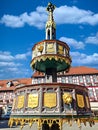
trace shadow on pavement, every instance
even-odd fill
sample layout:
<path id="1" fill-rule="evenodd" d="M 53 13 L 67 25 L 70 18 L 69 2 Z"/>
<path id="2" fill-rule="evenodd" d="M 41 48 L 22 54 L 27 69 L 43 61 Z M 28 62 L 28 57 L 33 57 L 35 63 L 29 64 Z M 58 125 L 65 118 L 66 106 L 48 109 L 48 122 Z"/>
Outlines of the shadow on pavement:
<path id="1" fill-rule="evenodd" d="M 0 128 L 10 128 L 8 125 L 8 120 L 2 120 L 1 118 L 0 123 Z M 11 127 L 14 128 L 16 128 L 16 126 Z"/>

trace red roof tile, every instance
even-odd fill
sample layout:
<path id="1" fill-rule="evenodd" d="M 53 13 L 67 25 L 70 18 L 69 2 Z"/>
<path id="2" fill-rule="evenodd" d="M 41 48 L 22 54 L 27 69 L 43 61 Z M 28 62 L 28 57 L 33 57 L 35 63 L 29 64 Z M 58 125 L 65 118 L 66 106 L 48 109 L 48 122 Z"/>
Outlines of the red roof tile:
<path id="1" fill-rule="evenodd" d="M 44 75 L 44 73 L 37 71 L 33 74 L 32 78 L 33 77 L 43 77 Z"/>
<path id="2" fill-rule="evenodd" d="M 31 78 L 22 78 L 24 79 L 19 78 L 21 79 L 16 79 L 4 80 L 0 80 L 0 91 L 13 91 L 14 90 L 16 85 L 20 84 L 24 84 L 27 85 L 31 84 L 32 81 Z M 7 87 L 7 83 L 11 81 L 13 84 L 11 87 Z"/>
<path id="3" fill-rule="evenodd" d="M 71 67 L 68 73 L 64 74 L 67 75 L 75 75 L 78 74 L 76 75 L 80 74 L 78 75 L 83 74 L 98 74 L 98 70 L 94 68 L 87 67 L 83 66 L 78 66 L 80 67 Z"/>

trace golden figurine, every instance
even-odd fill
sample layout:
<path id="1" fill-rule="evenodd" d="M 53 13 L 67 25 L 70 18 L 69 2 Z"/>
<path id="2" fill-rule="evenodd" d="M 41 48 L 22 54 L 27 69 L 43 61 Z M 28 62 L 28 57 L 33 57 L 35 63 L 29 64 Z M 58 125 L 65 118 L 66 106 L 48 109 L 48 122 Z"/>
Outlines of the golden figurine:
<path id="1" fill-rule="evenodd" d="M 72 95 L 69 93 L 64 93 L 63 95 L 63 99 L 64 103 L 69 104 L 72 102 Z"/>

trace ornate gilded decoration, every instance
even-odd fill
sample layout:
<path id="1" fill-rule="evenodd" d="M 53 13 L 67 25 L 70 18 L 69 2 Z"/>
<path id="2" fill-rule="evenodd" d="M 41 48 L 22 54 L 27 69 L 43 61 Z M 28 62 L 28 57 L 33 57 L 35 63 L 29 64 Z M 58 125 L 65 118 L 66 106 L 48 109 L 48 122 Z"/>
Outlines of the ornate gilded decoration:
<path id="1" fill-rule="evenodd" d="M 55 6 L 50 2 L 49 1 L 47 8 L 45 9 L 49 12 L 53 12 L 55 8 Z"/>
<path id="2" fill-rule="evenodd" d="M 54 21 L 47 21 L 46 26 L 46 28 L 51 27 L 51 26 L 55 28 L 56 30 L 56 25 Z"/>
<path id="3" fill-rule="evenodd" d="M 56 93 L 44 93 L 44 106 L 47 107 L 51 108 L 56 106 L 57 104 L 57 102 Z"/>
<path id="4" fill-rule="evenodd" d="M 84 106 L 84 99 L 83 95 L 77 94 L 77 103 L 80 108 L 83 108 Z"/>
<path id="5" fill-rule="evenodd" d="M 55 55 L 42 55 L 44 56 L 40 56 L 32 60 L 34 61 L 31 62 L 31 66 L 33 66 L 38 60 L 40 63 L 41 60 L 44 61 L 47 59 L 52 60 L 53 59 L 57 61 L 59 61 L 57 60 L 63 61 L 68 64 L 70 65 L 71 63 L 71 59 L 66 57 L 61 56 L 63 57 Z"/>
<path id="6" fill-rule="evenodd" d="M 63 46 L 59 45 L 58 46 L 58 54 L 62 54 L 60 55 L 64 54 Z"/>
<path id="7" fill-rule="evenodd" d="M 36 122 L 38 126 L 38 130 L 41 130 L 41 128 L 44 123 L 48 125 L 49 125 L 50 129 L 54 123 L 54 121 L 56 125 L 57 123 L 60 129 L 61 130 L 62 130 L 62 125 L 65 123 L 70 125 L 68 126 L 72 126 L 73 122 L 77 123 L 78 127 L 80 128 L 81 127 L 81 123 L 85 123 L 83 124 L 86 125 L 86 121 L 87 123 L 88 121 L 91 128 L 93 124 L 94 126 L 94 122 L 93 118 L 72 118 L 74 119 L 70 118 L 62 118 L 64 119 L 58 118 L 40 118 L 42 119 L 38 118 L 10 118 L 9 123 L 8 121 L 8 126 L 13 127 L 11 126 L 15 123 L 17 127 L 18 124 L 22 125 L 20 126 L 21 130 L 23 128 L 25 124 L 29 124 L 29 125 L 31 129 L 31 125 L 32 126 L 34 122 Z"/>
<path id="8" fill-rule="evenodd" d="M 54 59 L 57 61 L 60 60 L 60 61 L 64 61 L 69 64 L 71 64 L 71 59 L 69 59 L 66 57 L 62 57 L 55 55 L 54 56 L 50 55 L 46 55 L 39 57 L 33 60 L 32 65 L 36 63 L 35 62 L 43 60 L 44 61 L 47 59 L 51 60 Z"/>
<path id="9" fill-rule="evenodd" d="M 28 107 L 33 108 L 34 108 L 38 106 L 38 93 L 34 93 L 36 94 L 29 94 L 28 97 Z"/>
<path id="10" fill-rule="evenodd" d="M 24 107 L 24 95 L 20 95 L 19 97 L 18 95 L 18 101 L 17 108 L 20 109 Z"/>
<path id="11" fill-rule="evenodd" d="M 72 95 L 69 93 L 64 93 L 63 95 L 63 99 L 64 103 L 69 104 L 72 102 Z"/>
<path id="12" fill-rule="evenodd" d="M 37 48 L 39 53 L 40 51 L 42 54 L 44 47 L 43 45 L 39 45 Z"/>
<path id="13" fill-rule="evenodd" d="M 47 53 L 53 53 L 54 51 L 54 44 L 52 43 L 47 43 Z"/>
<path id="14" fill-rule="evenodd" d="M 86 100 L 87 108 L 90 108 L 89 99 L 86 95 Z"/>
<path id="15" fill-rule="evenodd" d="M 46 39 L 56 39 L 56 31 L 55 33 L 56 29 L 56 25 L 53 18 L 53 12 L 55 8 L 55 6 L 50 2 L 49 4 L 48 2 L 47 10 L 49 14 L 48 17 L 48 21 L 46 23 Z"/>

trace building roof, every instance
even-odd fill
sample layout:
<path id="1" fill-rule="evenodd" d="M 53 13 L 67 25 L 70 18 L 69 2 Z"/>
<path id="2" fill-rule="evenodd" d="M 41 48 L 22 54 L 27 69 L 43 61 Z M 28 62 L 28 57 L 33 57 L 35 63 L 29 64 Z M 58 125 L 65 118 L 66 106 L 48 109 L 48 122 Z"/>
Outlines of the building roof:
<path id="1" fill-rule="evenodd" d="M 44 73 L 37 71 L 33 74 L 32 78 L 33 77 L 44 77 Z"/>
<path id="2" fill-rule="evenodd" d="M 71 67 L 69 71 L 70 72 L 64 73 L 61 74 L 60 72 L 60 75 L 79 75 L 92 74 L 98 74 L 98 70 L 94 68 L 87 67 L 83 66 L 80 66 L 76 67 Z M 44 73 L 38 72 L 38 71 L 34 73 L 32 77 L 36 77 L 34 78 L 39 77 L 45 76 L 44 75 Z"/>
<path id="3" fill-rule="evenodd" d="M 64 74 L 67 75 L 75 75 L 88 74 L 98 74 L 98 70 L 97 69 L 84 66 L 79 66 L 77 67 L 71 67 L 68 73 Z"/>
<path id="4" fill-rule="evenodd" d="M 0 80 L 0 91 L 12 91 L 16 88 L 14 87 L 20 84 L 28 85 L 31 84 L 32 81 L 31 78 L 21 78 L 23 79 L 18 79 L 4 80 Z M 7 86 L 9 82 L 10 83 L 11 83 L 9 87 Z"/>

